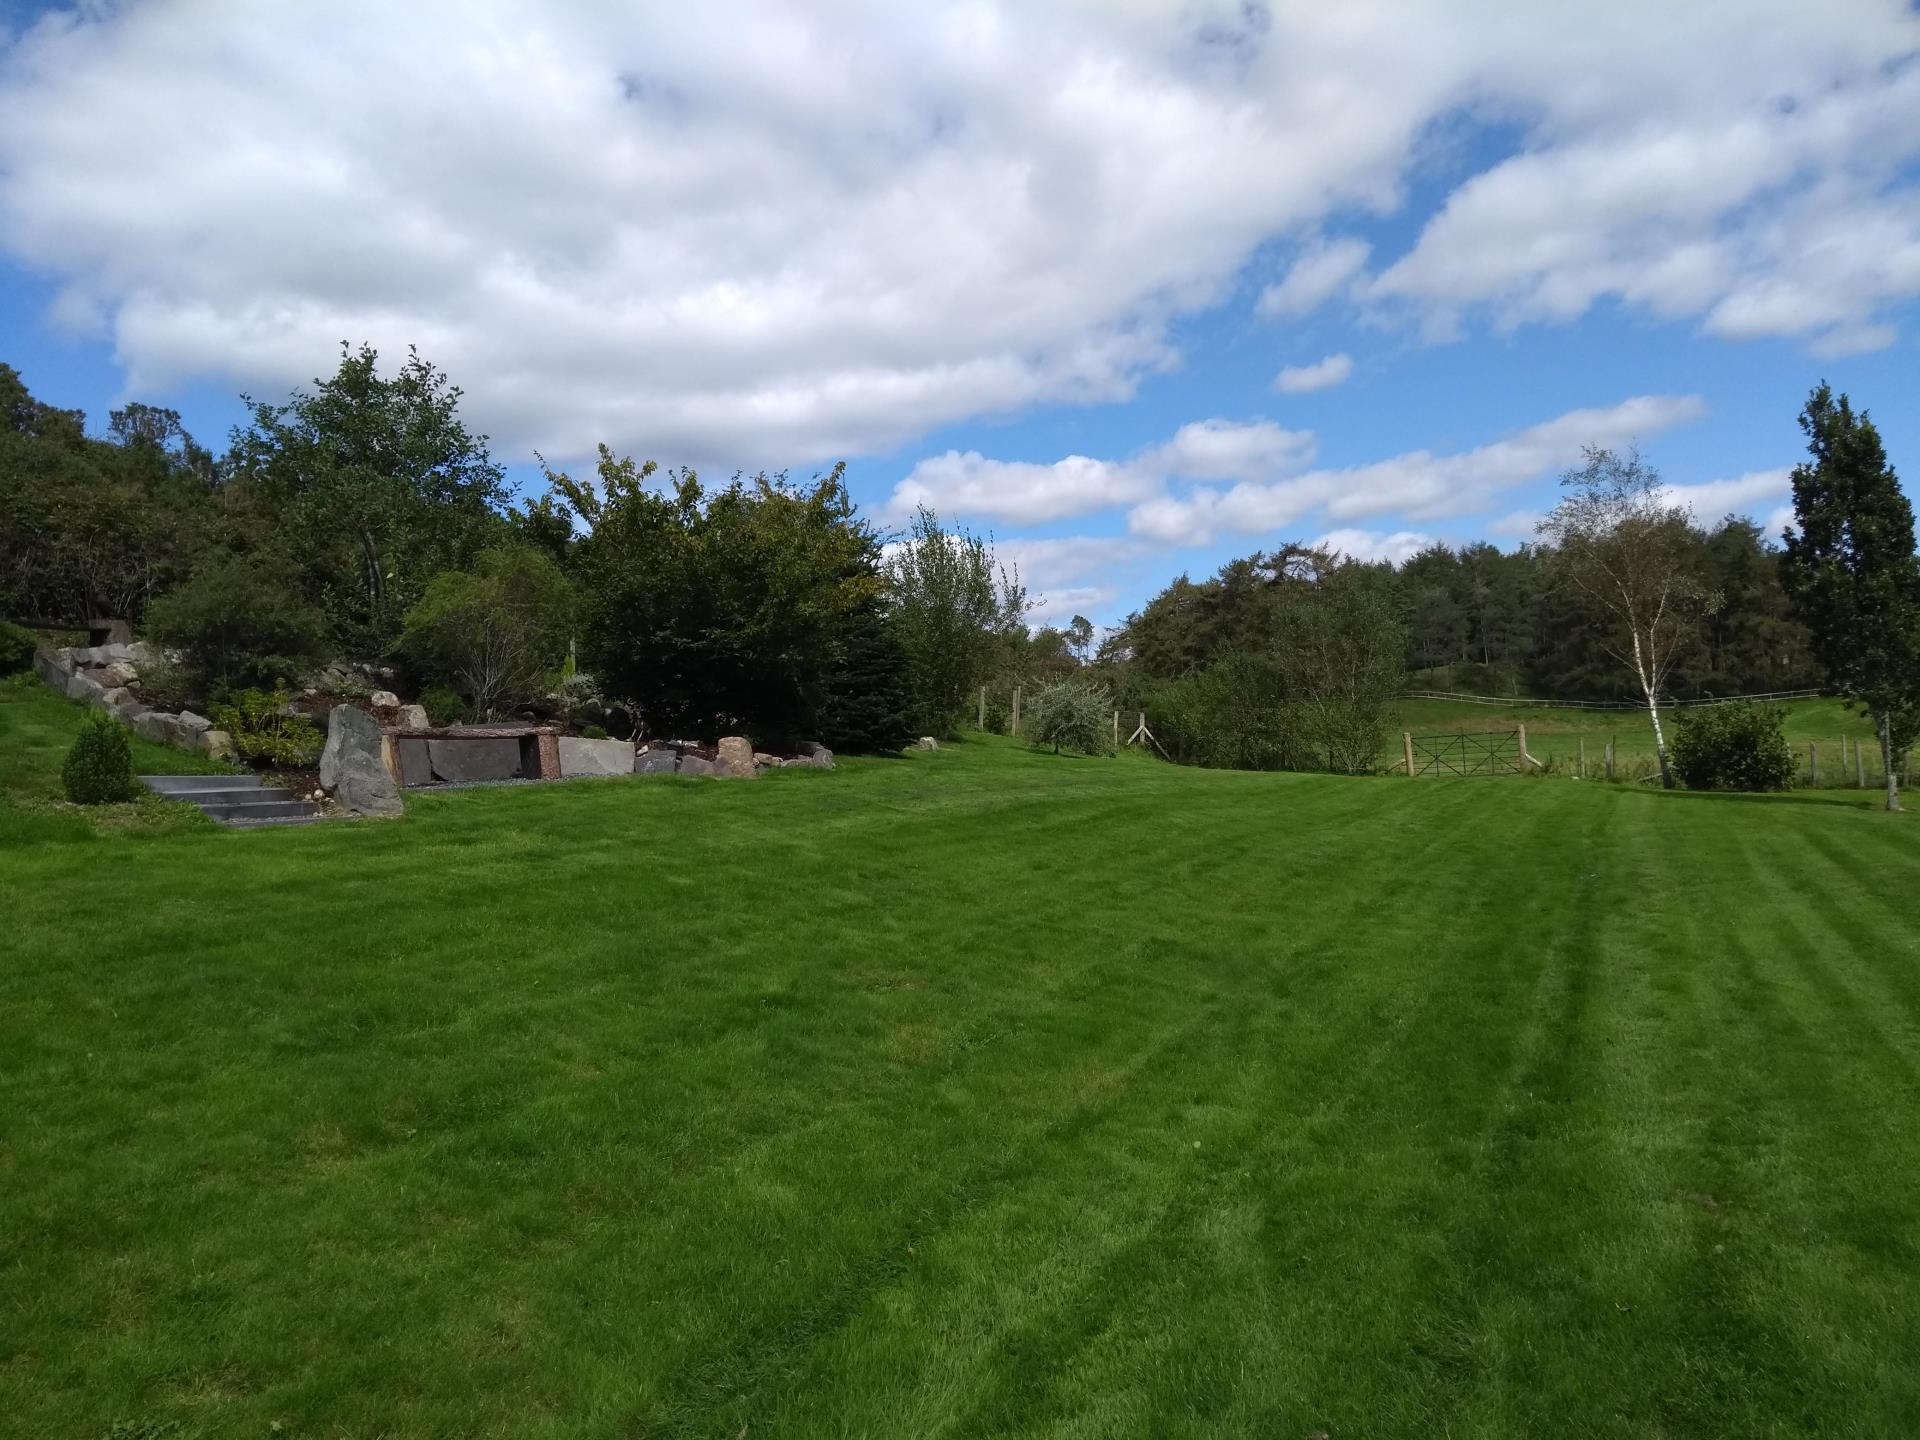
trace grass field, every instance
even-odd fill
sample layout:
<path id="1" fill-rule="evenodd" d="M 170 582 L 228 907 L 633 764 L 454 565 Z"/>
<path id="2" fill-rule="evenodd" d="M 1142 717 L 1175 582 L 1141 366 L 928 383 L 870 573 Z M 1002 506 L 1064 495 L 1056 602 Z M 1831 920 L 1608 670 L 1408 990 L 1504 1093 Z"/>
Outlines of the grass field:
<path id="1" fill-rule="evenodd" d="M 416 797 L 405 821 L 234 833 L 196 824 L 95 826 L 32 798 L 21 734 L 79 712 L 14 687 L 0 706 L 7 839 L 0 860 L 0 1433 L 24 1436 L 1285 1436 L 1893 1436 L 1920 1433 L 1920 943 L 1911 923 L 1920 829 L 1859 796 L 1718 797 L 1591 785 L 1232 774 L 1035 755 L 999 739 L 739 783 L 648 777 Z"/>

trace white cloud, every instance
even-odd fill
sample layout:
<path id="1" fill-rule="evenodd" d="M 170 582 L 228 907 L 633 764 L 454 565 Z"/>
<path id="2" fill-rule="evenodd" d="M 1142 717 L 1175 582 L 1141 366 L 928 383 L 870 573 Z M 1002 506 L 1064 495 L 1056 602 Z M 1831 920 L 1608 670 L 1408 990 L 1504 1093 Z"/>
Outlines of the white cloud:
<path id="1" fill-rule="evenodd" d="M 1363 561 L 1386 561 L 1397 565 L 1436 542 L 1433 536 L 1415 531 L 1377 532 L 1360 529 L 1344 528 L 1328 532 L 1313 542 L 1316 546 Z"/>
<path id="2" fill-rule="evenodd" d="M 1201 487 L 1184 496 L 1162 495 L 1139 503 L 1129 514 L 1129 530 L 1138 536 L 1170 544 L 1205 544 L 1221 533 L 1265 534 L 1318 512 L 1340 521 L 1393 513 L 1412 519 L 1464 514 L 1480 509 L 1499 492 L 1577 462 L 1586 446 L 1618 447 L 1703 416 L 1705 404 L 1695 396 L 1639 396 L 1608 408 L 1572 411 L 1470 451 L 1446 456 L 1418 450 L 1367 465 L 1313 471 L 1270 483 L 1243 482 L 1225 490 Z"/>
<path id="3" fill-rule="evenodd" d="M 950 452 L 921 460 L 895 488 L 885 512 L 897 521 L 922 504 L 940 513 L 1035 523 L 1089 513 L 1149 498 L 1170 479 L 1219 480 L 1273 476 L 1311 461 L 1314 440 L 1310 432 L 1288 430 L 1265 420 L 1236 422 L 1216 418 L 1185 424 L 1170 440 L 1120 462 L 1075 455 L 1050 463 L 994 460 L 976 452 Z"/>
<path id="4" fill-rule="evenodd" d="M 1282 369 L 1274 381 L 1274 388 L 1281 393 L 1295 394 L 1312 392 L 1335 387 L 1345 382 L 1351 376 L 1353 365 L 1350 355 L 1337 353 L 1305 366 L 1289 366 Z"/>
<path id="5" fill-rule="evenodd" d="M 978 0 L 902 8 L 879 0 L 561 7 L 488 0 L 257 7 L 228 0 L 148 0 L 46 15 L 0 47 L 0 247 L 59 282 L 58 318 L 108 335 L 134 391 L 199 377 L 272 394 L 325 368 L 340 338 L 420 348 L 466 386 L 472 418 L 514 456 L 535 445 L 564 460 L 599 440 L 669 460 L 794 463 L 888 448 L 943 423 L 1045 402 L 1124 401 L 1145 376 L 1176 362 L 1172 322 L 1223 300 L 1262 247 L 1298 245 L 1336 220 L 1404 209 L 1437 128 L 1486 119 L 1514 127 L 1516 154 L 1458 185 L 1412 249 L 1369 283 L 1362 241 L 1311 241 L 1260 308 L 1285 320 L 1360 286 L 1370 305 L 1412 311 L 1433 334 L 1484 308 L 1504 323 L 1565 318 L 1608 296 L 1662 316 L 1698 316 L 1719 336 L 1790 335 L 1833 352 L 1888 341 L 1889 307 L 1920 291 L 1920 219 L 1911 185 L 1920 121 L 1920 19 L 1900 0 L 1853 0 L 1843 20 L 1794 0 L 1743 5 L 1508 6 L 1493 24 L 1475 3 L 1132 6 Z"/>
<path id="6" fill-rule="evenodd" d="M 1790 468 L 1782 467 L 1691 485 L 1670 485 L 1664 488 L 1667 504 L 1688 506 L 1696 523 L 1709 528 L 1729 514 L 1752 515 L 1757 504 L 1777 500 L 1791 493 Z"/>
<path id="7" fill-rule="evenodd" d="M 1255 304 L 1261 316 L 1276 319 L 1298 318 L 1312 312 L 1353 281 L 1365 265 L 1372 249 L 1367 243 L 1353 238 L 1345 238 L 1329 244 L 1319 245 L 1300 255 L 1280 282 L 1265 287 Z"/>

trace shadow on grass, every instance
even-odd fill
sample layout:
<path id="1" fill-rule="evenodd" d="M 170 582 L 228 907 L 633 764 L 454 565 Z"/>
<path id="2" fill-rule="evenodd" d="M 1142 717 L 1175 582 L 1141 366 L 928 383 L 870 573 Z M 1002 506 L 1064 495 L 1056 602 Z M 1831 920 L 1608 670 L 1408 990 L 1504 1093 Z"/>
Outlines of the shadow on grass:
<path id="1" fill-rule="evenodd" d="M 1805 791 L 1763 792 L 1700 791 L 1680 789 L 1664 790 L 1656 787 L 1616 787 L 1624 794 L 1665 802 L 1694 802 L 1763 805 L 1802 805 L 1873 810 L 1884 810 L 1884 793 L 1877 791 L 1842 792 Z"/>

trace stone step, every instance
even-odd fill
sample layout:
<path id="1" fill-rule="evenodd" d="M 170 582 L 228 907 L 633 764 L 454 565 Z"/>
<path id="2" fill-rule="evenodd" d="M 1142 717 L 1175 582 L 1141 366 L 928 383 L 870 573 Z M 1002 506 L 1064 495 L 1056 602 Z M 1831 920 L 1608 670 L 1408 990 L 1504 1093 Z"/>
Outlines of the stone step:
<path id="1" fill-rule="evenodd" d="M 206 803 L 196 802 L 198 808 L 211 818 L 223 822 L 285 818 L 317 815 L 316 807 L 310 802 L 293 799 L 284 792 L 280 792 L 280 798 L 264 800 Z"/>
<path id="2" fill-rule="evenodd" d="M 230 774 L 195 774 L 191 775 L 146 775 L 137 777 L 147 788 L 166 795 L 235 790 L 256 790 L 263 787 L 264 781 L 256 775 Z"/>

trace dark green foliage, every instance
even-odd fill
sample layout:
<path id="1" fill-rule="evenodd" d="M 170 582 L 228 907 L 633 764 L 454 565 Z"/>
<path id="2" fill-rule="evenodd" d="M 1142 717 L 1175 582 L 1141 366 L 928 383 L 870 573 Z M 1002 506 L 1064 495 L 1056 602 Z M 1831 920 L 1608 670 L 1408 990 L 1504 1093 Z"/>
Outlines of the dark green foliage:
<path id="1" fill-rule="evenodd" d="M 580 733 L 584 738 L 597 740 L 609 738 L 605 728 L 596 724 L 583 726 Z"/>
<path id="2" fill-rule="evenodd" d="M 445 727 L 465 722 L 472 715 L 468 705 L 458 691 L 444 684 L 424 686 L 419 695 L 419 702 L 427 712 L 431 724 L 435 727 Z"/>
<path id="3" fill-rule="evenodd" d="M 490 719 L 529 702 L 558 685 L 575 607 L 574 590 L 546 551 L 518 544 L 489 550 L 478 556 L 471 571 L 446 572 L 436 576 L 408 615 L 399 648 L 431 679 L 457 687 L 480 717 Z"/>
<path id="4" fill-rule="evenodd" d="M 1111 751 L 1114 707 L 1111 693 L 1105 687 L 1077 679 L 1064 679 L 1039 686 L 1023 704 L 1022 725 L 1031 743 L 1038 748 L 1049 748 L 1057 755 L 1063 748 L 1087 754 L 1105 754 Z"/>
<path id="5" fill-rule="evenodd" d="M 369 660 L 387 654 L 398 637 L 404 618 L 436 573 L 465 566 L 480 550 L 507 538 L 504 476 L 487 451 L 486 437 L 469 433 L 457 412 L 462 391 L 414 351 L 390 379 L 379 375 L 377 353 L 365 344 L 356 351 L 344 346 L 337 373 L 278 406 L 247 400 L 251 422 L 232 436 L 231 464 L 277 506 L 281 536 L 301 559 L 303 588 L 322 603 L 340 650 Z"/>
<path id="6" fill-rule="evenodd" d="M 1177 762 L 1215 768 L 1268 770 L 1308 768 L 1311 756 L 1288 700 L 1287 684 L 1278 660 L 1264 653 L 1227 654 L 1198 672 L 1168 683 L 1151 695 L 1146 705 L 1147 721 L 1163 752 Z"/>
<path id="7" fill-rule="evenodd" d="M 16 673 L 31 667 L 37 646 L 36 637 L 29 631 L 5 621 L 0 621 L 0 674 Z"/>
<path id="8" fill-rule="evenodd" d="M 1887 807 L 1899 809 L 1892 760 L 1913 742 L 1920 719 L 1920 560 L 1916 560 L 1913 512 L 1867 412 L 1854 413 L 1848 398 L 1823 383 L 1812 393 L 1799 419 L 1812 459 L 1797 466 L 1792 474 L 1797 528 L 1786 532 L 1785 578 L 1795 611 L 1813 636 L 1813 648 L 1833 685 L 1875 718 L 1887 771 Z"/>
<path id="9" fill-rule="evenodd" d="M 283 687 L 270 692 L 250 688 L 235 693 L 229 702 L 215 707 L 211 715 L 216 727 L 228 732 L 237 754 L 244 759 L 282 767 L 306 767 L 318 762 L 325 738 L 308 716 L 286 713 L 290 697 Z"/>
<path id="10" fill-rule="evenodd" d="M 296 681 L 326 652 L 326 624 L 321 612 L 300 597 L 274 565 L 258 558 L 231 557 L 209 564 L 184 584 L 153 603 L 147 627 L 152 639 L 181 652 L 185 686 L 202 699 L 220 697 L 237 688 L 267 686 Z"/>
<path id="11" fill-rule="evenodd" d="M 1749 702 L 1734 702 L 1690 708 L 1679 713 L 1672 746 L 1673 765 L 1685 787 L 1697 790 L 1775 791 L 1790 787 L 1795 771 L 1796 759 L 1783 731 L 1785 712 L 1778 707 Z"/>
<path id="12" fill-rule="evenodd" d="M 825 681 L 816 738 L 838 753 L 889 753 L 899 751 L 913 736 L 910 716 L 909 661 L 901 641 L 897 619 L 876 599 L 869 599 L 848 616 L 836 662 Z"/>
<path id="13" fill-rule="evenodd" d="M 126 730 L 116 720 L 100 711 L 91 711 L 83 719 L 78 733 L 64 760 L 61 771 L 62 782 L 68 800 L 76 804 L 89 805 L 130 801 L 139 793 L 131 763 L 131 751 Z"/>
<path id="14" fill-rule="evenodd" d="M 1024 619 L 1027 609 L 1026 596 L 1016 577 L 997 567 L 983 538 L 943 527 L 934 513 L 922 507 L 888 563 L 888 578 L 899 619 L 901 639 L 909 659 L 915 725 L 936 734 L 949 734 L 976 702 L 978 687 L 1015 657 L 1027 640 Z"/>
<path id="15" fill-rule="evenodd" d="M 668 494 L 648 485 L 657 467 L 617 458 L 602 446 L 597 491 L 554 473 L 553 485 L 593 527 L 573 547 L 571 567 L 582 591 L 581 658 L 605 697 L 634 706 L 644 734 L 713 736 L 741 731 L 763 737 L 824 737 L 830 677 L 846 660 L 847 639 L 881 593 L 879 540 L 856 514 L 840 468 L 804 487 L 779 475 L 760 475 L 709 494 L 690 470 L 671 475 Z"/>

